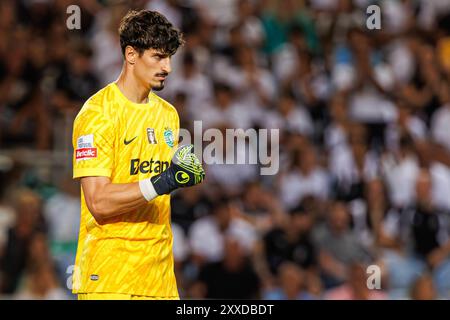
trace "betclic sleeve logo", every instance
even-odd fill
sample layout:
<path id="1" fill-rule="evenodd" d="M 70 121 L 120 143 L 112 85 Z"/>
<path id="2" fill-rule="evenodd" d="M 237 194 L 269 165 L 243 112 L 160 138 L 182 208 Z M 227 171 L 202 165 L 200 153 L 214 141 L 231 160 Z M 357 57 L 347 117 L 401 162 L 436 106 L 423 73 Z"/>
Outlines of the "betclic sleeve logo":
<path id="1" fill-rule="evenodd" d="M 75 151 L 75 155 L 76 161 L 86 160 L 94 158 L 97 158 L 97 148 L 94 147 L 94 138 L 93 134 L 87 134 L 89 135 L 84 135 L 79 137 L 77 140 L 77 148 Z"/>

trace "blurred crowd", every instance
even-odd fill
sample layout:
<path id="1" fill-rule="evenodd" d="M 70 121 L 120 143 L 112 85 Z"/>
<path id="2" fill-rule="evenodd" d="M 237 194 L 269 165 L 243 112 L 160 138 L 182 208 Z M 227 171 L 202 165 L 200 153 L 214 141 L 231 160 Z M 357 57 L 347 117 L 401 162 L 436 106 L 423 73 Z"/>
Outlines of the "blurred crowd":
<path id="1" fill-rule="evenodd" d="M 262 177 L 258 164 L 216 164 L 206 166 L 207 179 L 199 186 L 178 191 L 172 195 L 172 222 L 176 274 L 181 298 L 293 299 L 450 299 L 450 133 L 450 2 L 446 0 L 205 0 L 96 1 L 92 0 L 2 0 L 0 8 L 0 294 L 10 299 L 73 299 L 69 289 L 79 227 L 79 185 L 69 178 L 43 181 L 39 167 L 23 163 L 14 150 L 57 151 L 58 121 L 69 118 L 68 127 L 86 99 L 102 87 L 117 78 L 123 63 L 117 32 L 119 21 L 130 8 L 145 8 L 159 11 L 184 32 L 186 43 L 172 59 L 173 71 L 160 94 L 179 110 L 181 127 L 193 131 L 194 121 L 202 121 L 203 128 L 279 129 L 279 173 Z M 381 30 L 368 30 L 366 8 L 373 3 L 381 8 Z M 81 29 L 68 30 L 66 7 L 76 3 L 81 9 Z M 223 150 L 237 156 L 258 150 L 252 140 L 239 148 L 232 148 L 228 140 Z M 371 289 L 368 270 L 380 270 L 380 289 Z"/>

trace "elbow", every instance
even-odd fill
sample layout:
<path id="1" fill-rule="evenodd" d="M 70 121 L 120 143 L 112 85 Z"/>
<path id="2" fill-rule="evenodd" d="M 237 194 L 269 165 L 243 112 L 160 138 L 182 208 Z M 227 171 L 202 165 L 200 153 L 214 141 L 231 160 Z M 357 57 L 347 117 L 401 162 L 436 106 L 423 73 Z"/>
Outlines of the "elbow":
<path id="1" fill-rule="evenodd" d="M 104 205 L 101 201 L 99 201 L 96 199 L 93 200 L 88 203 L 87 201 L 87 206 L 91 214 L 95 219 L 96 221 L 100 223 L 111 216 L 111 213 L 108 206 Z"/>

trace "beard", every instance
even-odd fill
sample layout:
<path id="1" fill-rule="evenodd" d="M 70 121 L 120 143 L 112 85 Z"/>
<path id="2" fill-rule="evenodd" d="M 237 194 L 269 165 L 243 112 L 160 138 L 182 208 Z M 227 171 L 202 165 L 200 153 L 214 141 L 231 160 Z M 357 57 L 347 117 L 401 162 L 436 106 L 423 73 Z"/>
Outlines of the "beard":
<path id="1" fill-rule="evenodd" d="M 152 87 L 152 90 L 156 91 L 160 91 L 164 89 L 165 83 L 164 85 L 164 81 L 161 81 L 161 83 L 159 85 L 155 86 Z"/>
<path id="2" fill-rule="evenodd" d="M 160 91 L 164 89 L 165 83 L 165 79 L 161 81 L 158 81 L 159 85 L 154 86 L 153 85 L 152 90 L 156 91 Z M 167 77 L 168 75 L 168 73 L 160 73 L 158 74 L 154 75 L 156 76 Z"/>

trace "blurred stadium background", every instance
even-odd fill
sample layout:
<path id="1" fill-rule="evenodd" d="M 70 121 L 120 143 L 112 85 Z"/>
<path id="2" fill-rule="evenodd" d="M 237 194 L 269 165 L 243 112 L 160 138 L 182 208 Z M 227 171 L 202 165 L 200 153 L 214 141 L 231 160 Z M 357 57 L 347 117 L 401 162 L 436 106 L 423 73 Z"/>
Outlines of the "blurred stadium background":
<path id="1" fill-rule="evenodd" d="M 172 198 L 174 253 L 181 298 L 334 299 L 449 299 L 450 291 L 450 1 L 446 0 L 165 0 L 136 1 L 54 0 L 1 0 L 0 7 L 0 292 L 4 299 L 73 299 L 68 286 L 76 249 L 79 217 L 79 183 L 71 181 L 71 133 L 74 116 L 88 97 L 117 77 L 123 63 L 117 33 L 118 21 L 132 7 L 158 10 L 185 33 L 186 45 L 173 59 L 173 72 L 160 94 L 178 108 L 183 128 L 192 129 L 194 120 L 203 120 L 203 128 L 280 128 L 280 172 L 273 176 L 259 176 L 258 165 L 216 165 L 207 167 L 207 180 L 202 185 L 177 192 Z M 381 7 L 381 30 L 366 29 L 366 8 L 373 3 Z M 74 3 L 81 8 L 81 30 L 68 30 L 66 8 Z M 377 265 L 381 271 L 381 290 L 370 290 L 366 284 L 368 265 Z"/>

